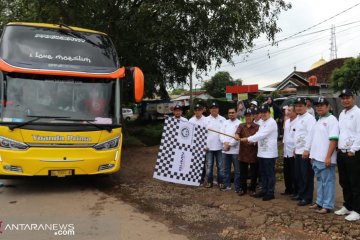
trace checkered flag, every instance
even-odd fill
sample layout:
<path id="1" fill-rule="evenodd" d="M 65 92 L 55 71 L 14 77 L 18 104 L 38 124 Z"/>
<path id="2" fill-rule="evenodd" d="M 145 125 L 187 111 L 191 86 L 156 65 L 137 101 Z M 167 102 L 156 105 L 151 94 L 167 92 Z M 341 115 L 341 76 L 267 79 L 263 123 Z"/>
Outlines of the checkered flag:
<path id="1" fill-rule="evenodd" d="M 153 177 L 160 180 L 194 186 L 199 186 L 203 167 L 205 159 L 205 150 L 207 134 L 207 129 L 198 125 L 176 119 L 172 117 L 167 117 L 165 123 L 154 173 Z"/>

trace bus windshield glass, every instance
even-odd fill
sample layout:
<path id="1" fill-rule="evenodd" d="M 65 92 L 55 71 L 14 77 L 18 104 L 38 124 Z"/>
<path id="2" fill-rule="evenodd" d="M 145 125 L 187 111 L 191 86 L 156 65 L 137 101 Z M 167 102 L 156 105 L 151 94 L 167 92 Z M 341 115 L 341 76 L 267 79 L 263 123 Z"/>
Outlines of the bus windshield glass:
<path id="1" fill-rule="evenodd" d="M 15 25 L 9 25 L 5 27 L 1 41 L 0 52 L 0 58 L 11 65 L 24 68 L 82 72 L 95 73 L 111 73 L 117 70 L 119 66 L 116 51 L 110 39 L 107 35 L 98 33 L 76 31 L 69 27 L 56 28 Z"/>
<path id="2" fill-rule="evenodd" d="M 79 123 L 89 124 L 93 123 L 100 124 L 114 124 L 115 81 L 107 79 L 90 79 L 84 78 L 54 77 L 38 75 L 8 74 L 4 76 L 2 87 L 0 122 L 27 122 L 39 116 L 38 122 L 47 123 L 57 123 L 66 121 L 66 123 Z"/>

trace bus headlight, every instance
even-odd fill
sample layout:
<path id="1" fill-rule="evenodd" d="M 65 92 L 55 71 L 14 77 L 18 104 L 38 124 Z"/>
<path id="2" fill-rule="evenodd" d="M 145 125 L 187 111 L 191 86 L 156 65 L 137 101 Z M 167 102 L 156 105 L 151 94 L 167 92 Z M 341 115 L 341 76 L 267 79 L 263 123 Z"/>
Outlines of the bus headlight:
<path id="1" fill-rule="evenodd" d="M 115 137 L 117 138 L 114 138 L 105 142 L 100 143 L 95 145 L 96 146 L 92 146 L 97 150 L 107 150 L 112 149 L 118 147 L 119 141 L 119 137 Z"/>
<path id="2" fill-rule="evenodd" d="M 0 136 L 0 148 L 14 150 L 26 150 L 28 147 L 28 145 L 11 139 Z"/>

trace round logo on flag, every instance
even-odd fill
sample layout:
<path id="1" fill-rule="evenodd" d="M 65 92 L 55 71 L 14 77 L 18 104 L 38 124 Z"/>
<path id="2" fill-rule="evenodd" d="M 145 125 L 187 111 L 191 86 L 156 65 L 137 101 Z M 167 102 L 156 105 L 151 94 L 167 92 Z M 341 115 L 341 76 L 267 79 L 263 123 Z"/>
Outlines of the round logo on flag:
<path id="1" fill-rule="evenodd" d="M 190 132 L 189 128 L 185 127 L 181 129 L 181 134 L 183 138 L 188 138 L 190 134 Z"/>

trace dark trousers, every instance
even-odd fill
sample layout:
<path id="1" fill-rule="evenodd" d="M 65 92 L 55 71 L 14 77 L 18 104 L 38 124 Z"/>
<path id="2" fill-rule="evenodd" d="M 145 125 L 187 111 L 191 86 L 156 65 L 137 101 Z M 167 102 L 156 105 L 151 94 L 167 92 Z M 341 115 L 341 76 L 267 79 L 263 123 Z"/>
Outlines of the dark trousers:
<path id="1" fill-rule="evenodd" d="M 339 152 L 337 159 L 340 186 L 341 186 L 343 191 L 344 205 L 347 209 L 355 212 L 360 213 L 360 155 L 359 150 L 353 157 L 349 157 L 346 153 Z"/>
<path id="2" fill-rule="evenodd" d="M 258 174 L 258 163 L 252 163 L 240 162 L 240 187 L 242 191 L 247 192 L 247 186 L 248 170 L 250 165 L 250 177 L 251 181 L 249 190 L 254 192 L 256 190 L 256 186 Z"/>
<path id="3" fill-rule="evenodd" d="M 261 178 L 261 184 L 262 188 L 261 192 L 266 195 L 272 196 L 274 195 L 276 178 L 275 177 L 275 164 L 276 158 L 260 158 L 259 156 L 259 166 Z"/>
<path id="4" fill-rule="evenodd" d="M 312 202 L 313 198 L 314 184 L 314 172 L 312 168 L 311 161 L 310 159 L 303 160 L 301 155 L 296 153 L 295 158 L 295 163 L 296 181 L 298 185 L 299 189 L 298 194 L 301 199 L 310 202 Z"/>
<path id="5" fill-rule="evenodd" d="M 283 169 L 285 188 L 285 192 L 290 194 L 299 192 L 298 191 L 297 188 L 295 184 L 295 158 L 293 157 L 284 157 L 283 165 Z"/>

